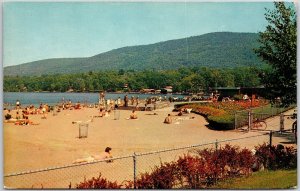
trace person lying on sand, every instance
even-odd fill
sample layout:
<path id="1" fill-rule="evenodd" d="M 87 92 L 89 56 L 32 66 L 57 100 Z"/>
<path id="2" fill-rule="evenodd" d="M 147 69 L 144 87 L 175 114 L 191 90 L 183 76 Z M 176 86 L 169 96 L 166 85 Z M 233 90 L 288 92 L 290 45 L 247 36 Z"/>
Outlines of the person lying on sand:
<path id="1" fill-rule="evenodd" d="M 196 118 L 193 116 L 189 116 L 191 117 L 180 117 L 174 119 L 177 121 L 188 120 Z"/>
<path id="2" fill-rule="evenodd" d="M 39 123 L 35 123 L 27 118 L 28 119 L 19 120 L 15 121 L 14 125 L 15 124 L 16 125 L 39 125 Z"/>
<path id="3" fill-rule="evenodd" d="M 18 120 L 18 119 L 11 118 L 7 120 L 6 118 L 4 121 L 4 123 L 14 123 L 18 121 L 21 121 L 23 119 Z"/>
<path id="4" fill-rule="evenodd" d="M 87 163 L 92 162 L 98 160 L 102 160 L 110 158 L 113 158 L 110 152 L 112 149 L 110 147 L 106 147 L 105 151 L 99 155 L 95 155 L 95 156 L 92 155 L 88 157 L 75 160 L 76 161 L 73 161 L 74 164 L 79 163 Z M 112 160 L 108 160 L 105 162 L 113 162 Z"/>
<path id="5" fill-rule="evenodd" d="M 84 121 L 72 121 L 72 124 L 82 123 Z"/>
<path id="6" fill-rule="evenodd" d="M 104 159 L 113 158 L 111 152 L 109 151 L 113 150 L 109 147 L 106 147 L 105 151 L 103 152 L 99 155 L 91 156 L 94 157 L 95 160 L 100 160 Z M 108 160 L 107 162 L 112 162 L 112 160 Z"/>
<path id="7" fill-rule="evenodd" d="M 148 114 L 144 114 L 147 115 L 159 115 L 156 113 L 150 113 Z"/>

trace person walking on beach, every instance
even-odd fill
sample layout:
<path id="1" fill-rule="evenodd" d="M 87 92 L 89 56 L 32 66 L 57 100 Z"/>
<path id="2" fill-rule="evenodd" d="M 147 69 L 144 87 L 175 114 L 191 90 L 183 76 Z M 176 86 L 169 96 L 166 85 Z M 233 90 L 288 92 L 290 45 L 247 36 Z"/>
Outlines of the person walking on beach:
<path id="1" fill-rule="evenodd" d="M 137 96 L 136 99 L 136 108 L 138 106 L 139 102 L 139 96 Z"/>
<path id="2" fill-rule="evenodd" d="M 127 95 L 125 95 L 124 99 L 125 107 L 128 107 L 128 102 L 129 100 Z"/>
<path id="3" fill-rule="evenodd" d="M 101 92 L 99 95 L 99 107 L 101 105 L 105 105 L 105 96 L 104 92 Z"/>
<path id="4" fill-rule="evenodd" d="M 47 110 L 46 105 L 43 105 L 42 110 L 42 115 L 43 113 L 42 119 L 46 119 L 47 117 Z"/>
<path id="5" fill-rule="evenodd" d="M 135 99 L 134 96 L 131 96 L 131 105 L 135 105 L 134 104 Z"/>

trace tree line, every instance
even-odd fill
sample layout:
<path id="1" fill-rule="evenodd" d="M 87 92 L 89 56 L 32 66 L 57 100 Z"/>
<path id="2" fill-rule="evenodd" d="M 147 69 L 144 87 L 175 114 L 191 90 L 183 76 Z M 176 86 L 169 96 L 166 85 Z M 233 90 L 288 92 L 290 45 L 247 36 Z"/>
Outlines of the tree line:
<path id="1" fill-rule="evenodd" d="M 162 71 L 152 70 L 137 71 L 131 70 L 108 71 L 94 72 L 92 71 L 83 73 L 69 74 L 44 75 L 40 76 L 4 76 L 4 92 L 14 92 L 25 91 L 32 92 L 36 91 L 65 92 L 71 89 L 78 92 L 97 91 L 108 91 L 112 92 L 121 91 L 138 91 L 145 88 L 154 89 L 160 89 L 166 86 L 173 86 L 173 92 L 194 92 L 207 91 L 211 88 L 216 87 L 252 87 L 262 85 L 260 81 L 260 75 L 265 69 L 254 67 L 241 67 L 228 69 L 222 69 L 203 67 L 195 67 L 191 68 L 181 68 L 177 70 L 160 70 Z M 128 88 L 124 88 L 124 84 L 128 84 Z"/>

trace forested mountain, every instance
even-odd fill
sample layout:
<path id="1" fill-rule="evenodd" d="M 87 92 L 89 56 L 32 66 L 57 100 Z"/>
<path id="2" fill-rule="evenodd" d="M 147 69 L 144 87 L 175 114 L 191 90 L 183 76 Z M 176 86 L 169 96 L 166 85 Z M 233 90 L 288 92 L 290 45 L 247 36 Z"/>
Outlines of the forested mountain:
<path id="1" fill-rule="evenodd" d="M 8 76 L 15 75 L 23 76 L 24 75 L 35 75 L 65 73 L 75 73 L 93 71 L 109 71 L 113 70 L 118 71 L 121 69 L 126 70 L 143 70 L 147 69 L 162 70 L 176 69 L 183 67 L 202 67 L 225 68 L 231 68 L 243 66 L 260 66 L 262 63 L 253 52 L 253 48 L 258 47 L 258 34 L 254 33 L 243 33 L 217 32 L 181 39 L 173 40 L 147 45 L 125 47 L 113 50 L 90 57 L 84 58 L 59 58 L 42 60 L 4 68 L 4 75 Z"/>

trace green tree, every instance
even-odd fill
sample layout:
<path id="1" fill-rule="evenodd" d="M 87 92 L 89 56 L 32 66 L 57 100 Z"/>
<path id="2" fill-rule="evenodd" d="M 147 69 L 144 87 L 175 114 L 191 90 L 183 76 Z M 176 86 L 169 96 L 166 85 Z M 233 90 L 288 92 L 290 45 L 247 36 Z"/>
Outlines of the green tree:
<path id="1" fill-rule="evenodd" d="M 265 85 L 268 92 L 270 93 L 269 96 L 272 100 L 277 97 L 280 97 L 283 105 L 289 105 L 296 102 L 296 38 L 296 28 L 297 30 L 296 21 L 296 17 L 295 8 L 291 6 L 286 6 L 286 4 L 282 2 L 274 2 L 275 10 L 269 10 L 265 13 L 265 17 L 269 24 L 264 32 L 260 32 L 259 36 L 260 48 L 255 49 L 255 53 L 270 65 L 273 67 L 262 75 L 262 81 Z"/>
<path id="2" fill-rule="evenodd" d="M 192 89 L 191 89 L 193 93 L 197 93 L 202 91 L 204 89 L 205 85 L 205 81 L 203 77 L 200 75 L 195 74 L 191 75 L 191 77 Z"/>

